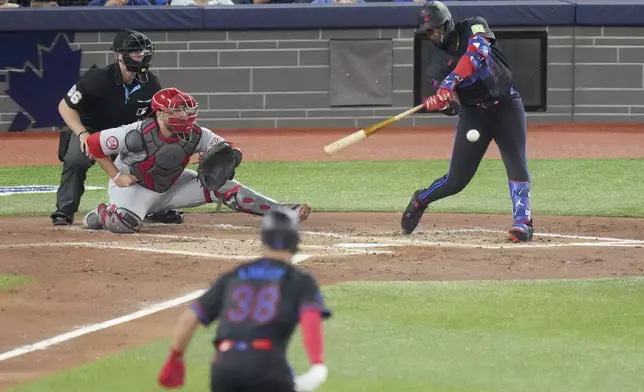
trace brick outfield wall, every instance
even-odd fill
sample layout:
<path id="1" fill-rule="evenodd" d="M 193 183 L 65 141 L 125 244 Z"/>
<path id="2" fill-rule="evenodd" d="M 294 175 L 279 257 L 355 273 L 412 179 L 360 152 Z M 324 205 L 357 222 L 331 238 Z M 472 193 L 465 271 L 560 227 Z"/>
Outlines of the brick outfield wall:
<path id="1" fill-rule="evenodd" d="M 361 30 L 229 31 L 148 32 L 158 46 L 152 65 L 165 86 L 176 86 L 195 95 L 201 104 L 201 124 L 214 128 L 335 127 L 363 127 L 385 119 L 413 106 L 413 38 L 411 29 L 373 29 Z M 528 113 L 529 123 L 577 122 L 643 122 L 644 115 L 644 28 L 596 27 L 534 27 L 521 30 L 547 30 L 549 34 L 548 64 L 548 110 L 544 113 Z M 391 39 L 393 47 L 393 106 L 334 108 L 329 106 L 329 39 Z M 77 33 L 74 47 L 84 49 L 83 69 L 95 64 L 102 66 L 113 60 L 109 47 L 114 33 L 95 33 Z M 455 119 L 439 115 L 417 115 L 397 123 L 410 126 L 453 124 Z M 18 108 L 6 97 L 0 96 L 0 130 L 6 129 Z"/>

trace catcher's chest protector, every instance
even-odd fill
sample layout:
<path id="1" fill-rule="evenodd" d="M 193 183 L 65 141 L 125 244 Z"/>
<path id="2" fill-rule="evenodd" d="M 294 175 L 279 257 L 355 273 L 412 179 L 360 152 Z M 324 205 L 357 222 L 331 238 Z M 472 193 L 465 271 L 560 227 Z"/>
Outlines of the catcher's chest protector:
<path id="1" fill-rule="evenodd" d="M 201 133 L 199 128 L 195 126 L 191 141 L 164 142 L 161 137 L 154 119 L 150 119 L 143 123 L 141 132 L 142 140 L 141 148 L 146 150 L 147 156 L 145 159 L 132 165 L 132 174 L 138 179 L 140 184 L 153 191 L 160 193 L 164 193 L 174 184 L 188 164 L 198 144 L 201 137 Z"/>

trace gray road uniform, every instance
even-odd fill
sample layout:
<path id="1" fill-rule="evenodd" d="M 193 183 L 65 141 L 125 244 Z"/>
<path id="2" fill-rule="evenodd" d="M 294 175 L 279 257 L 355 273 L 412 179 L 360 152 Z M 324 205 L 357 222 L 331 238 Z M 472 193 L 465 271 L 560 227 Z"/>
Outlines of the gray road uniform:
<path id="1" fill-rule="evenodd" d="M 89 229 L 107 229 L 116 233 L 133 233 L 138 231 L 146 214 L 176 208 L 188 208 L 219 201 L 234 210 L 256 215 L 261 215 L 270 210 L 283 205 L 296 209 L 304 208 L 299 204 L 282 204 L 253 190 L 233 179 L 228 181 L 219 189 L 209 189 L 202 186 L 197 178 L 197 172 L 186 168 L 193 154 L 203 153 L 225 139 L 206 128 L 195 125 L 190 136 L 184 140 L 177 138 L 168 138 L 162 135 L 154 118 L 144 120 L 102 131 L 87 138 L 92 156 L 99 158 L 114 155 L 118 155 L 114 163 L 120 172 L 132 174 L 139 182 L 129 187 L 118 187 L 111 178 L 108 183 L 108 204 L 102 204 L 85 216 L 84 226 Z"/>

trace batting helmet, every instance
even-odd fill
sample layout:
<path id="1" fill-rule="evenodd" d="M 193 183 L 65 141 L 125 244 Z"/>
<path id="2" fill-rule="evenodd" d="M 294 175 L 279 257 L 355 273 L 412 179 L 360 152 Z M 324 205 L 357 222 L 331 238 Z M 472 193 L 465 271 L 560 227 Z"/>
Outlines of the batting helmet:
<path id="1" fill-rule="evenodd" d="M 154 94 L 151 101 L 151 105 L 153 113 L 163 112 L 168 114 L 168 128 L 180 137 L 184 136 L 190 134 L 196 122 L 199 106 L 196 100 L 189 94 L 183 92 L 175 88 L 166 88 L 160 90 Z"/>
<path id="2" fill-rule="evenodd" d="M 287 250 L 293 253 L 297 252 L 300 239 L 299 236 L 299 219 L 296 211 L 290 209 L 284 208 L 282 209 L 275 209 L 268 212 L 263 216 L 260 224 L 261 238 L 262 243 L 268 247 L 275 250 Z"/>
<path id="3" fill-rule="evenodd" d="M 136 78 L 142 83 L 148 82 L 148 73 L 154 51 L 154 44 L 147 35 L 137 31 L 128 29 L 118 32 L 115 37 L 111 49 L 118 54 L 122 54 L 123 59 L 123 63 L 128 71 L 134 73 Z M 135 58 L 131 57 L 135 54 L 139 54 Z"/>
<path id="4" fill-rule="evenodd" d="M 419 24 L 416 32 L 425 32 L 428 30 L 437 28 L 441 26 L 445 26 L 445 30 L 441 38 L 441 40 L 448 35 L 454 30 L 454 24 L 452 16 L 447 6 L 439 1 L 431 1 L 424 4 L 419 15 Z"/>

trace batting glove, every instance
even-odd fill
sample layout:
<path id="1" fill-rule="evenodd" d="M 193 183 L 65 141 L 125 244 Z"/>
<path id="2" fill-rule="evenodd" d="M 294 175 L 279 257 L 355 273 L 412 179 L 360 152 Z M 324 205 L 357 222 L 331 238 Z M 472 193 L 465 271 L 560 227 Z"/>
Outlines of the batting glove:
<path id="1" fill-rule="evenodd" d="M 453 99 L 453 94 L 451 91 L 444 89 L 439 89 L 435 95 L 431 96 L 424 101 L 424 106 L 427 111 L 440 111 L 445 110 L 449 106 L 449 102 Z"/>
<path id="2" fill-rule="evenodd" d="M 170 355 L 163 367 L 159 375 L 158 380 L 160 385 L 167 388 L 177 388 L 183 386 L 185 375 L 185 365 L 182 358 L 182 354 L 174 350 L 172 350 Z"/>
<path id="3" fill-rule="evenodd" d="M 324 364 L 315 364 L 305 373 L 299 376 L 295 377 L 294 384 L 295 382 L 295 392 L 312 392 L 316 390 L 320 385 L 326 381 L 328 374 L 328 367 Z"/>

